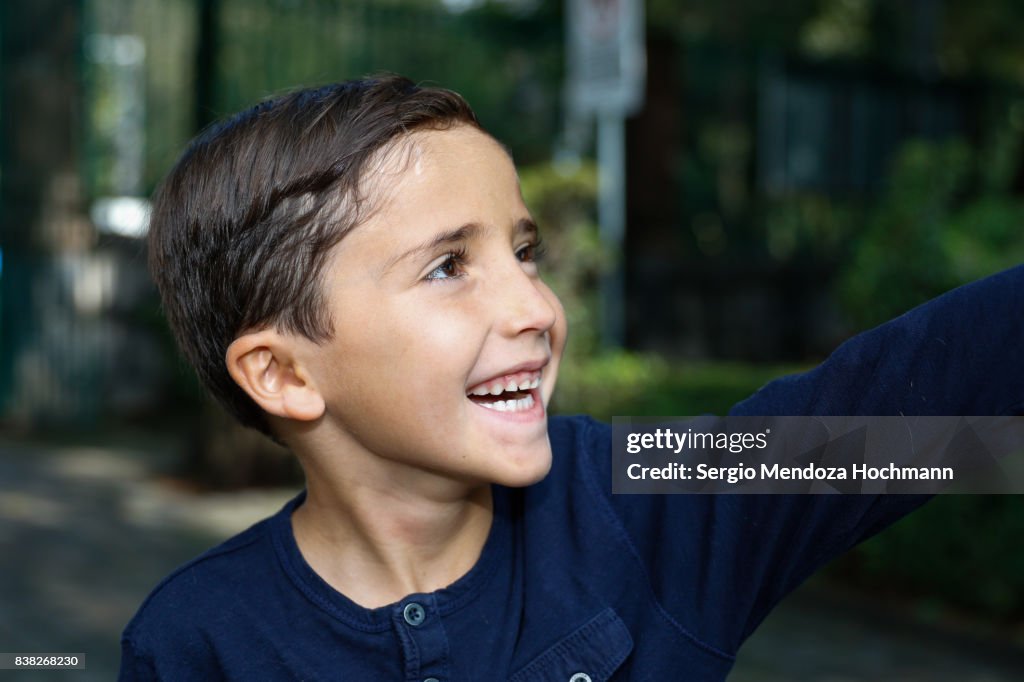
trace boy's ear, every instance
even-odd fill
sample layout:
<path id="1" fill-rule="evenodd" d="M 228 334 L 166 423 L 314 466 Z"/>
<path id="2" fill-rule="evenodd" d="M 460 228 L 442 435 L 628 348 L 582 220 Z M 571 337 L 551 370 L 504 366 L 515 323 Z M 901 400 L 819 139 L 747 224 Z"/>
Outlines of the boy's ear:
<path id="1" fill-rule="evenodd" d="M 325 410 L 324 398 L 303 366 L 297 362 L 293 350 L 294 340 L 282 335 L 273 329 L 264 329 L 241 335 L 233 341 L 227 350 L 225 358 L 229 373 L 235 382 L 266 412 L 273 415 L 301 421 L 311 421 L 321 417 Z"/>

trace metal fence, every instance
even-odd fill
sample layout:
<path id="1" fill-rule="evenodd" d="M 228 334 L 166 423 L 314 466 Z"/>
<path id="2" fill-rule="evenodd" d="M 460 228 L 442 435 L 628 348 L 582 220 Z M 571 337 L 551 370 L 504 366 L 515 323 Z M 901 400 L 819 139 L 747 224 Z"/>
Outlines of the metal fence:
<path id="1" fill-rule="evenodd" d="M 543 12 L 526 15 L 496 7 L 486 11 L 455 12 L 440 2 L 289 0 L 43 0 L 37 3 L 5 3 L 0 18 L 3 27 L 0 114 L 5 124 L 0 160 L 3 223 L 0 236 L 0 417 L 22 425 L 94 424 L 110 413 L 150 413 L 176 397 L 193 395 L 174 386 L 186 384 L 156 310 L 156 297 L 145 273 L 143 253 L 144 200 L 200 126 L 283 89 L 350 78 L 390 70 L 459 90 L 474 103 L 482 120 L 524 161 L 547 157 L 558 123 L 561 27 Z"/>
<path id="2" fill-rule="evenodd" d="M 563 45 L 562 3 L 486 3 L 465 12 L 449 8 L 463 3 L 420 0 L 42 0 L 1 4 L 0 117 L 5 122 L 0 149 L 0 413 L 32 423 L 54 419 L 90 423 L 109 411 L 143 411 L 189 392 L 175 389 L 186 374 L 175 367 L 143 266 L 140 200 L 147 196 L 199 126 L 283 89 L 390 70 L 453 88 L 469 98 L 485 126 L 509 147 L 520 164 L 549 159 L 560 127 Z M 634 346 L 763 359 L 814 351 L 832 343 L 832 331 L 810 328 L 806 320 L 823 320 L 832 261 L 810 248 L 802 261 L 773 250 L 774 223 L 809 241 L 825 228 L 772 217 L 802 216 L 807 196 L 828 210 L 845 197 L 867 200 L 882 185 L 892 152 L 910 136 L 974 135 L 988 111 L 1006 108 L 987 85 L 942 84 L 910 76 L 901 80 L 844 66 L 767 60 L 753 49 L 690 41 L 662 26 L 648 43 L 650 65 L 646 109 L 628 127 L 629 208 L 626 250 L 630 312 L 642 333 L 629 336 Z M 771 343 L 739 324 L 774 332 Z"/>

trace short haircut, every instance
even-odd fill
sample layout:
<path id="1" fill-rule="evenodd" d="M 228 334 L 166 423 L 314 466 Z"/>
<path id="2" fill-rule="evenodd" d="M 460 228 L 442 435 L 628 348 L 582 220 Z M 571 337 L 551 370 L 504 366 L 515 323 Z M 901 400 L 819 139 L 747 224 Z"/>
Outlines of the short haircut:
<path id="1" fill-rule="evenodd" d="M 322 343 L 332 337 L 335 323 L 325 305 L 322 286 L 322 271 L 332 248 L 373 210 L 361 184 L 369 160 L 403 136 L 418 130 L 441 130 L 463 124 L 481 128 L 474 113 L 462 97 L 445 89 L 418 86 L 406 78 L 389 75 L 300 90 L 270 99 L 214 125 L 195 138 L 154 193 L 149 235 L 149 264 L 170 325 L 183 352 L 208 390 L 242 423 L 274 437 L 264 411 L 230 378 L 225 361 L 226 349 L 238 335 L 250 330 L 272 327 Z"/>

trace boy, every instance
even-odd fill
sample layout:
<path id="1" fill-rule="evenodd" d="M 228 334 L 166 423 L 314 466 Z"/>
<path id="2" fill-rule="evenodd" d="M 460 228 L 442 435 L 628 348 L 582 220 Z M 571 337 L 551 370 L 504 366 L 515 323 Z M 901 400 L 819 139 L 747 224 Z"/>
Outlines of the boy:
<path id="1" fill-rule="evenodd" d="M 461 97 L 391 76 L 302 91 L 263 103 L 200 135 L 157 191 L 151 225 L 151 266 L 179 343 L 207 386 L 241 421 L 288 445 L 306 472 L 307 490 L 278 513 L 179 569 L 153 592 L 124 632 L 121 678 L 134 679 L 554 680 L 724 679 L 740 644 L 779 599 L 824 562 L 912 508 L 916 501 L 898 496 L 611 496 L 610 429 L 585 418 L 545 418 L 567 332 L 561 305 L 537 274 L 538 231 L 521 199 L 514 166 L 504 149 L 483 131 Z M 956 291 L 846 344 L 812 373 L 776 381 L 733 409 L 733 414 L 1020 414 L 1024 381 L 1015 357 L 1023 308 L 1020 268 Z"/>

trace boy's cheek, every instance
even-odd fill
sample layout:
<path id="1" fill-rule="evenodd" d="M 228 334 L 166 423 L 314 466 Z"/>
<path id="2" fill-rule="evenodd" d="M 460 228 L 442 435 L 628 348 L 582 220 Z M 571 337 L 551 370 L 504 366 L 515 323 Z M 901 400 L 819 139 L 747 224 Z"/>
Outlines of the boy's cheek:
<path id="1" fill-rule="evenodd" d="M 555 360 L 560 359 L 566 347 L 568 339 L 568 323 L 563 311 L 560 313 L 559 320 L 552 332 L 552 355 Z"/>
<path id="2" fill-rule="evenodd" d="M 550 296 L 556 312 L 556 321 L 555 325 L 551 331 L 551 349 L 553 358 L 560 358 L 566 346 L 568 334 L 568 323 L 564 309 L 559 298 L 551 291 Z"/>
<path id="3" fill-rule="evenodd" d="M 550 299 L 556 312 L 556 319 L 555 324 L 549 332 L 549 339 L 551 355 L 551 361 L 549 365 L 549 375 L 551 379 L 545 388 L 544 396 L 545 404 L 549 402 L 557 381 L 557 376 L 561 358 L 564 352 L 568 338 L 568 322 L 563 308 L 557 296 L 551 291 Z"/>

